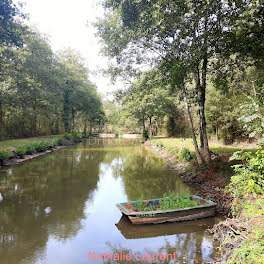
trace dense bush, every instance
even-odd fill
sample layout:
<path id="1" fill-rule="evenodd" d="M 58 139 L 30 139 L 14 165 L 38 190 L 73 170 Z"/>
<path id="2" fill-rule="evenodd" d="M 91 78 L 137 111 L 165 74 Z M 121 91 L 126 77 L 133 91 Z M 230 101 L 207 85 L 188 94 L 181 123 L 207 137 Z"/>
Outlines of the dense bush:
<path id="1" fill-rule="evenodd" d="M 59 137 L 57 140 L 57 145 L 59 146 L 63 146 L 65 141 L 63 137 Z"/>
<path id="2" fill-rule="evenodd" d="M 55 140 L 44 142 L 34 142 L 26 145 L 26 154 L 33 154 L 35 152 L 42 152 L 53 148 L 58 145 L 59 142 L 58 139 L 55 139 Z"/>
<path id="3" fill-rule="evenodd" d="M 15 152 L 15 156 L 18 158 L 23 158 L 26 153 L 27 155 L 27 146 L 18 146 L 20 147 L 16 148 Z"/>
<path id="4" fill-rule="evenodd" d="M 144 129 L 141 135 L 141 138 L 145 141 L 149 139 L 149 134 L 148 130 L 145 129 L 145 131 Z"/>
<path id="5" fill-rule="evenodd" d="M 190 161 L 193 159 L 194 159 L 194 155 L 191 153 L 189 149 L 185 148 L 183 148 L 179 154 L 179 158 L 182 162 L 184 160 L 189 162 Z"/>
<path id="6" fill-rule="evenodd" d="M 71 140 L 75 142 L 81 141 L 80 140 L 80 139 L 82 135 L 82 134 L 75 131 L 72 132 L 64 135 L 64 139 L 67 140 Z"/>
<path id="7" fill-rule="evenodd" d="M 5 150 L 0 150 L 0 165 L 3 165 L 3 161 L 9 159 L 11 155 L 10 156 L 10 152 Z"/>
<path id="8" fill-rule="evenodd" d="M 42 152 L 46 150 L 47 150 L 47 144 L 44 142 L 37 142 L 35 143 L 34 144 L 36 153 L 37 152 Z"/>
<path id="9" fill-rule="evenodd" d="M 30 143 L 25 145 L 26 147 L 26 154 L 28 155 L 32 155 L 35 151 L 35 147 L 34 143 Z"/>
<path id="10" fill-rule="evenodd" d="M 240 151 L 233 154 L 230 160 L 240 160 L 244 162 L 244 163 L 232 166 L 234 167 L 235 175 L 231 177 L 231 183 L 226 187 L 226 191 L 230 193 L 234 197 L 234 201 L 232 207 L 234 215 L 238 215 L 243 210 L 246 205 L 248 210 L 254 209 L 248 206 L 250 205 L 244 201 L 250 196 L 256 197 L 264 193 L 264 150 L 259 150 L 254 154 L 247 152 Z"/>
<path id="11" fill-rule="evenodd" d="M 87 137 L 87 133 L 88 132 L 84 131 L 82 133 L 82 138 L 86 138 Z"/>

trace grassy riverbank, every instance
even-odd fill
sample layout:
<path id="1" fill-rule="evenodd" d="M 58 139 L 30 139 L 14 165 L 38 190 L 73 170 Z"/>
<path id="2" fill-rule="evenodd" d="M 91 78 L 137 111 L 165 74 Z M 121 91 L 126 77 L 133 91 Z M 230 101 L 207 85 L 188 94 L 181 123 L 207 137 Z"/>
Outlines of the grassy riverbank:
<path id="1" fill-rule="evenodd" d="M 29 144 L 33 142 L 45 142 L 60 138 L 61 137 L 63 137 L 63 134 L 59 135 L 54 135 L 35 137 L 19 139 L 15 139 L 11 140 L 0 141 L 0 150 L 5 150 L 11 147 L 15 148 L 21 146 L 26 145 L 24 144 Z"/>
<path id="2" fill-rule="evenodd" d="M 192 152 L 194 153 L 194 148 L 193 143 L 191 138 L 155 138 L 149 141 L 150 142 L 158 146 L 165 149 L 168 153 L 172 154 L 176 154 L 180 152 L 182 149 L 187 148 Z M 239 143 L 241 144 L 225 145 L 220 142 L 210 141 L 209 142 L 209 146 L 212 151 L 217 153 L 221 155 L 222 154 L 230 154 L 230 155 L 237 151 L 244 149 L 254 152 L 257 150 L 258 146 L 255 144 Z"/>
<path id="3" fill-rule="evenodd" d="M 62 135 L 55 135 L 40 137 L 36 137 L 21 139 L 2 141 L 0 143 L 0 166 L 13 164 L 41 155 L 47 151 L 54 150 L 59 147 L 66 145 L 70 145 L 75 142 L 79 142 L 81 137 L 81 133 L 73 132 L 73 133 Z"/>
<path id="4" fill-rule="evenodd" d="M 216 143 L 210 142 L 210 147 L 217 157 L 210 165 L 200 169 L 196 164 L 194 156 L 190 157 L 186 149 L 190 149 L 192 155 L 194 150 L 189 139 L 181 139 L 165 138 L 163 139 L 156 139 L 149 141 L 146 145 L 154 149 L 159 156 L 166 159 L 171 167 L 184 159 L 184 166 L 181 166 L 182 173 L 179 174 L 184 182 L 197 188 L 198 192 L 216 202 L 219 209 L 233 216 L 215 226 L 211 231 L 215 237 L 221 244 L 217 258 L 217 263 L 242 264 L 242 263 L 253 264 L 260 264 L 264 263 L 264 151 L 257 146 L 246 144 L 226 146 Z M 233 153 L 241 150 L 245 150 L 244 152 L 235 154 L 234 159 L 229 159 Z M 232 166 L 239 163 L 239 166 Z M 182 155 L 183 151 L 186 154 Z"/>

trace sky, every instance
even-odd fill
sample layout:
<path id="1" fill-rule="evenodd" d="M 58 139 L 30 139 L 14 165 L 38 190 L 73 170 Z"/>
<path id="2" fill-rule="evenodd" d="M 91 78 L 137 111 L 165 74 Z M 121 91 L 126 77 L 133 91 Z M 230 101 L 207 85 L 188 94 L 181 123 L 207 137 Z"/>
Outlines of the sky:
<path id="1" fill-rule="evenodd" d="M 95 37 L 96 30 L 93 28 L 92 23 L 95 22 L 98 17 L 102 17 L 104 13 L 99 0 L 22 0 L 24 7 L 24 12 L 29 15 L 29 24 L 36 27 L 41 32 L 48 36 L 53 50 L 56 51 L 69 47 L 79 52 L 85 59 L 88 67 L 91 72 L 89 77 L 92 82 L 96 84 L 99 92 L 105 96 L 120 88 L 124 87 L 124 85 L 121 81 L 114 85 L 110 83 L 110 78 L 98 73 L 94 73 L 98 70 L 106 69 L 107 67 L 108 59 L 100 54 L 100 40 Z"/>

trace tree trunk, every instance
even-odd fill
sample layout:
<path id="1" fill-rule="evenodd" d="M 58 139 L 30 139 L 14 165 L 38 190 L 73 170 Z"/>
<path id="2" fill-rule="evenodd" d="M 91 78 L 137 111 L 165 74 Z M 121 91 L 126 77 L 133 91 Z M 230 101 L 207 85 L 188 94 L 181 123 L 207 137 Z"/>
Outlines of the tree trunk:
<path id="1" fill-rule="evenodd" d="M 69 124 L 70 108 L 69 103 L 70 105 L 69 98 L 70 94 L 70 90 L 66 88 L 64 94 L 63 111 L 63 117 L 64 129 L 67 134 L 69 131 L 69 126 L 70 128 Z"/>
<path id="2" fill-rule="evenodd" d="M 200 132 L 202 147 L 203 145 L 202 151 L 202 155 L 203 155 L 206 162 L 209 163 L 211 160 L 210 152 L 209 148 L 207 132 L 206 127 L 205 106 L 205 97 L 206 85 L 207 65 L 208 61 L 207 60 L 207 53 L 204 57 L 202 71 L 202 83 L 201 85 L 200 76 L 199 67 L 197 67 L 196 74 L 196 84 L 198 100 L 199 110 L 198 112 L 200 121 Z"/>
<path id="3" fill-rule="evenodd" d="M 1 96 L 0 98 L 0 140 L 3 140 L 2 136 L 3 137 L 4 128 L 3 117 L 4 114 L 3 113 L 3 106 Z"/>
<path id="4" fill-rule="evenodd" d="M 3 106 L 1 98 L 0 99 L 0 124 L 2 127 L 3 117 Z"/>
<path id="5" fill-rule="evenodd" d="M 202 126 L 202 122 L 200 112 L 200 110 L 198 110 L 199 120 L 200 118 L 199 123 L 199 127 L 200 141 L 200 148 L 203 149 L 204 147 L 204 143 L 202 129 L 201 130 Z"/>
<path id="6" fill-rule="evenodd" d="M 202 70 L 202 83 L 199 82 L 200 85 L 198 86 L 199 90 L 198 95 L 199 104 L 200 116 L 200 120 L 201 124 L 200 125 L 202 133 L 202 138 L 203 144 L 202 153 L 204 156 L 205 161 L 208 163 L 211 161 L 210 149 L 209 148 L 208 138 L 206 126 L 205 108 L 206 92 L 207 78 L 208 60 L 208 56 L 207 29 L 208 19 L 208 15 L 206 12 L 204 22 L 204 34 L 205 32 L 204 39 L 203 59 Z M 198 76 L 200 80 L 200 75 L 198 75 Z"/>
<path id="7" fill-rule="evenodd" d="M 35 99 L 33 105 L 33 128 L 32 126 L 33 134 L 31 135 L 36 136 L 37 134 L 37 129 L 38 131 L 37 126 L 37 99 Z"/>
<path id="8" fill-rule="evenodd" d="M 216 127 L 215 131 L 216 141 L 220 140 L 219 139 L 218 132 L 218 127 Z"/>
<path id="9" fill-rule="evenodd" d="M 75 113 L 76 111 L 73 107 L 71 113 L 72 111 L 72 131 L 74 131 L 75 125 Z"/>
<path id="10" fill-rule="evenodd" d="M 150 116 L 149 118 L 149 127 L 150 139 L 152 139 L 152 120 Z"/>
<path id="11" fill-rule="evenodd" d="M 193 123 L 193 121 L 190 110 L 188 102 L 186 90 L 185 85 L 184 87 L 184 97 L 185 105 L 188 117 L 190 128 L 192 136 L 193 142 L 195 149 L 196 157 L 199 165 L 201 165 L 203 164 L 203 160 L 200 152 L 199 149 L 195 134 Z"/>
<path id="12" fill-rule="evenodd" d="M 87 120 L 85 117 L 84 124 L 83 134 L 86 136 L 87 132 Z"/>
<path id="13" fill-rule="evenodd" d="M 143 132 L 143 134 L 146 129 L 145 126 L 145 120 L 143 115 L 142 120 Z"/>

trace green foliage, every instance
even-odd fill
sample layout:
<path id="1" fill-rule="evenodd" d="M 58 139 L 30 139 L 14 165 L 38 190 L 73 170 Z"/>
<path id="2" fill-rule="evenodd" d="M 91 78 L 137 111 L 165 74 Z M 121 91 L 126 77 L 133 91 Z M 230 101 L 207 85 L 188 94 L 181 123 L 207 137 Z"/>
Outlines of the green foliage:
<path id="1" fill-rule="evenodd" d="M 24 14 L 22 14 L 17 5 L 15 5 L 13 0 L 1 0 L 0 5 L 1 14 L 0 17 L 0 35 L 1 37 L 0 41 L 0 45 L 13 46 L 18 46 L 18 47 L 22 45 L 22 33 L 23 27 L 16 21 L 16 17 L 24 18 Z"/>
<path id="2" fill-rule="evenodd" d="M 148 205 L 146 201 L 145 203 L 143 200 L 138 201 L 135 205 L 134 205 L 137 210 L 145 212 L 143 211 L 153 211 L 157 210 L 155 206 L 151 205 Z"/>
<path id="3" fill-rule="evenodd" d="M 262 198 L 258 198 L 254 200 L 246 200 L 243 206 L 243 214 L 247 217 L 253 217 L 261 215 L 264 215 L 264 199 Z"/>
<path id="4" fill-rule="evenodd" d="M 264 111 L 264 104 L 262 108 L 259 102 L 257 102 L 252 98 L 247 98 L 248 100 L 242 104 L 241 105 L 242 116 L 238 119 L 243 123 L 244 130 L 245 128 L 249 134 L 249 137 L 253 138 L 254 137 L 259 134 L 259 135 L 263 135 L 264 133 L 264 119 L 263 115 Z"/>
<path id="5" fill-rule="evenodd" d="M 77 53 L 69 50 L 56 54 L 52 50 L 47 39 L 38 32 L 34 32 L 29 29 L 27 30 L 31 32 L 25 32 L 23 36 L 25 45 L 17 50 L 7 46 L 0 46 L 0 64 L 1 68 L 0 87 L 0 139 L 13 138 L 21 138 L 39 135 L 45 135 L 67 133 L 76 129 L 86 128 L 88 123 L 95 128 L 104 123 L 104 113 L 102 107 L 101 99 L 97 92 L 95 85 L 91 83 L 87 76 L 88 69 L 84 66 L 84 62 Z M 12 54 L 8 58 L 2 60 L 4 52 Z"/>
<path id="6" fill-rule="evenodd" d="M 27 146 L 21 146 L 17 148 L 16 147 L 15 153 L 17 158 L 23 158 L 26 153 L 27 155 Z"/>
<path id="7" fill-rule="evenodd" d="M 14 153 L 17 158 L 23 158 L 25 154 L 30 155 L 31 155 L 37 152 L 38 153 L 51 149 L 57 146 L 63 146 L 65 142 L 65 138 L 63 137 L 59 137 L 52 140 L 47 141 L 31 142 L 29 143 L 16 146 Z M 0 161 L 2 162 L 10 157 L 10 153 L 9 151 L 1 150 L 0 153 Z M 68 135 L 69 140 L 73 140 L 77 138 L 79 138 L 80 134 L 76 132 Z"/>
<path id="8" fill-rule="evenodd" d="M 147 129 L 144 129 L 141 135 L 141 137 L 144 141 L 148 140 L 149 136 L 149 133 Z"/>
<path id="9" fill-rule="evenodd" d="M 49 143 L 45 142 L 35 142 L 37 143 L 33 143 L 34 147 L 36 152 L 42 152 L 47 150 L 49 146 Z"/>
<path id="10" fill-rule="evenodd" d="M 191 153 L 189 149 L 185 148 L 183 148 L 179 154 L 179 160 L 183 161 L 184 160 L 189 162 L 190 161 L 193 159 L 194 159 L 194 155 Z"/>
<path id="11" fill-rule="evenodd" d="M 59 146 L 63 146 L 65 141 L 63 137 L 59 137 L 57 140 L 57 145 Z"/>
<path id="12" fill-rule="evenodd" d="M 5 150 L 0 150 L 0 165 L 2 165 L 4 160 L 6 160 L 10 158 L 10 152 Z"/>
<path id="13" fill-rule="evenodd" d="M 148 211 L 165 210 L 182 208 L 193 207 L 198 205 L 196 201 L 190 199 L 190 196 L 186 195 L 180 195 L 176 193 L 172 192 L 171 192 L 164 194 L 164 199 L 159 202 L 160 203 L 156 205 L 150 202 L 149 204 L 145 202 L 142 200 L 137 202 L 135 206 L 139 211 Z"/>
<path id="14" fill-rule="evenodd" d="M 121 107 L 113 107 L 109 102 L 105 103 L 108 118 L 108 122 L 113 126 L 113 124 L 118 125 L 122 131 L 122 127 L 133 129 L 133 132 L 146 130 L 146 124 L 148 123 L 149 136 L 153 135 L 153 127 L 164 117 L 169 113 L 171 108 L 173 108 L 173 100 L 167 88 L 162 85 L 161 81 L 161 77 L 157 71 L 149 71 L 137 77 L 128 89 L 115 92 L 115 99 L 121 104 Z M 139 125 L 143 129 L 138 129 Z"/>
<path id="15" fill-rule="evenodd" d="M 261 230 L 263 229 L 256 227 L 252 232 L 242 244 L 239 248 L 235 250 L 232 256 L 232 259 L 227 263 L 232 264 L 240 263 L 255 264 L 263 264 L 264 262 L 264 230 Z"/>
<path id="16" fill-rule="evenodd" d="M 170 137 L 189 137 L 190 135 L 190 129 L 189 127 L 187 118 L 185 117 L 185 113 L 183 107 L 180 105 L 174 105 L 176 106 L 172 107 L 168 118 L 166 122 L 166 134 Z"/>
<path id="17" fill-rule="evenodd" d="M 72 132 L 67 134 L 66 134 L 63 136 L 64 140 L 71 140 L 75 142 L 81 141 L 80 140 L 80 139 L 82 135 L 83 134 L 75 131 Z"/>
<path id="18" fill-rule="evenodd" d="M 26 149 L 26 154 L 31 155 L 35 152 L 35 144 L 34 143 L 30 143 L 25 145 Z"/>
<path id="19" fill-rule="evenodd" d="M 73 133 L 69 133 L 71 134 L 69 135 L 71 139 L 75 140 L 80 139 L 81 135 L 81 134 L 75 131 L 71 132 Z"/>
<path id="20" fill-rule="evenodd" d="M 192 200 L 191 200 L 189 195 L 180 195 L 174 192 L 169 192 L 163 195 L 165 199 L 160 202 L 160 209 L 163 210 L 171 209 L 176 208 L 184 208 L 196 206 L 198 205 L 196 201 Z"/>
<path id="21" fill-rule="evenodd" d="M 164 147 L 163 143 L 158 141 L 157 143 L 156 141 L 156 146 L 160 148 L 163 148 Z"/>
<path id="22" fill-rule="evenodd" d="M 87 137 L 87 131 L 83 131 L 82 134 L 83 135 L 80 137 L 85 138 Z"/>
<path id="23" fill-rule="evenodd" d="M 244 204 L 246 199 L 251 195 L 255 197 L 264 193 L 264 150 L 259 150 L 254 154 L 247 152 L 242 151 L 234 153 L 230 160 L 241 160 L 243 163 L 234 166 L 235 175 L 231 177 L 231 183 L 226 187 L 226 191 L 231 193 L 234 198 L 232 206 L 234 215 L 241 213 L 244 206 L 249 206 Z"/>
<path id="24" fill-rule="evenodd" d="M 208 93 L 207 101 L 206 106 L 206 113 L 208 125 L 209 132 L 212 137 L 216 138 L 216 140 L 222 139 L 225 144 L 231 144 L 237 139 L 242 139 L 245 134 L 245 130 L 242 125 L 238 118 L 240 115 L 240 104 L 243 99 L 244 101 L 244 95 L 237 92 L 237 89 L 224 93 L 221 91 L 211 87 Z"/>

